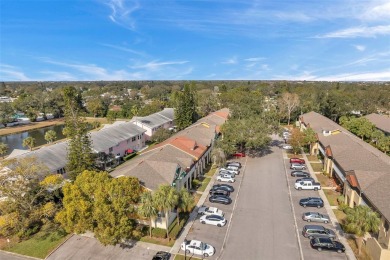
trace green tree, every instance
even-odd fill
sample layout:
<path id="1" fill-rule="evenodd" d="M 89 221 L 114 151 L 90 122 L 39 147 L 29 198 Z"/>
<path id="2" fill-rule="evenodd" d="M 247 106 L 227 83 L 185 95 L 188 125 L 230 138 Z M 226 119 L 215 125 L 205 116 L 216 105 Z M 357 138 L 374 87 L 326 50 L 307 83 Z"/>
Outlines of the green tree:
<path id="1" fill-rule="evenodd" d="M 8 145 L 4 143 L 0 143 L 0 157 L 1 155 L 4 160 L 4 155 L 7 153 L 8 149 Z"/>
<path id="2" fill-rule="evenodd" d="M 22 143 L 23 147 L 29 147 L 29 148 L 31 152 L 33 148 L 36 144 L 36 142 L 35 138 L 31 137 L 26 137 L 28 138 L 23 139 L 23 142 Z"/>
<path id="3" fill-rule="evenodd" d="M 219 146 L 220 141 L 218 139 L 216 143 L 216 144 L 213 150 L 212 151 L 212 157 L 213 163 L 219 167 L 225 164 L 226 162 L 226 156 L 224 150 L 221 148 Z"/>
<path id="4" fill-rule="evenodd" d="M 14 111 L 10 103 L 6 102 L 1 102 L 0 105 L 0 124 L 5 124 L 3 125 L 7 126 L 7 123 L 12 122 L 12 118 L 11 118 L 14 112 Z"/>
<path id="5" fill-rule="evenodd" d="M 180 225 L 180 212 L 190 212 L 194 205 L 194 197 L 189 193 L 187 189 L 183 188 L 179 191 L 179 193 L 177 205 L 177 219 L 179 227 Z"/>
<path id="6" fill-rule="evenodd" d="M 347 211 L 346 222 L 345 228 L 347 232 L 355 234 L 356 238 L 356 242 L 358 246 L 359 252 L 359 256 L 361 253 L 361 249 L 363 240 L 363 236 L 368 232 L 378 232 L 380 223 L 380 219 L 379 214 L 373 211 L 367 206 L 357 206 Z"/>
<path id="7" fill-rule="evenodd" d="M 195 87 L 194 82 L 190 84 L 185 84 L 183 90 L 184 91 L 180 91 L 174 92 L 173 98 L 175 111 L 174 112 L 175 116 L 175 120 L 177 127 L 179 130 L 183 129 L 187 127 L 196 121 L 197 117 L 197 100 Z"/>
<path id="8" fill-rule="evenodd" d="M 296 154 L 300 152 L 303 144 L 305 144 L 305 137 L 303 132 L 302 132 L 297 128 L 293 128 L 291 132 L 291 135 L 289 140 L 289 144 L 292 146 L 294 154 Z"/>
<path id="9" fill-rule="evenodd" d="M 307 145 L 309 145 L 309 152 L 311 156 L 312 150 L 312 145 L 317 142 L 317 135 L 315 131 L 312 128 L 308 127 L 303 131 L 304 139 L 303 137 L 303 142 Z"/>
<path id="10" fill-rule="evenodd" d="M 139 200 L 142 189 L 137 178 L 131 177 L 112 178 L 107 172 L 85 171 L 79 175 L 73 183 L 68 183 L 63 187 L 64 195 L 63 203 L 64 207 L 56 216 L 56 220 L 62 225 L 67 232 L 83 233 L 87 231 L 92 231 L 100 242 L 105 245 L 114 245 L 125 239 L 131 238 L 136 227 L 135 219 L 136 211 L 134 206 Z"/>
<path id="11" fill-rule="evenodd" d="M 155 191 L 154 196 L 154 201 L 157 208 L 160 212 L 164 212 L 165 218 L 166 230 L 168 239 L 169 241 L 169 229 L 168 231 L 169 212 L 171 212 L 171 210 L 177 206 L 178 200 L 179 198 L 177 190 L 171 186 L 167 185 L 160 185 L 158 189 Z"/>
<path id="12" fill-rule="evenodd" d="M 94 168 L 93 162 L 92 145 L 90 136 L 88 132 L 88 125 L 85 121 L 85 119 L 82 115 L 82 102 L 81 93 L 73 87 L 64 87 L 63 92 L 65 107 L 65 125 L 64 132 L 69 139 L 68 144 L 68 155 L 67 170 L 70 176 L 73 180 L 82 172 L 85 170 L 90 170 Z"/>
<path id="13" fill-rule="evenodd" d="M 170 137 L 171 137 L 172 133 L 170 130 L 163 128 L 159 128 L 153 135 L 151 138 L 151 141 L 159 143 L 164 141 Z"/>
<path id="14" fill-rule="evenodd" d="M 99 97 L 94 97 L 94 98 L 89 99 L 86 105 L 89 112 L 93 114 L 94 117 L 101 116 L 102 116 L 106 113 L 105 112 L 106 109 L 102 99 Z"/>
<path id="15" fill-rule="evenodd" d="M 149 231 L 149 235 L 151 238 L 152 234 L 152 221 L 157 217 L 158 211 L 153 200 L 153 196 L 151 192 L 147 191 L 141 194 L 140 204 L 138 208 L 138 213 L 141 217 L 146 218 L 150 220 Z"/>
<path id="16" fill-rule="evenodd" d="M 55 131 L 54 130 L 50 130 L 46 132 L 44 137 L 47 142 L 50 143 L 54 142 L 57 138 L 57 135 Z"/>
<path id="17" fill-rule="evenodd" d="M 53 194 L 48 189 L 58 185 L 64 180 L 61 175 L 50 175 L 46 166 L 32 156 L 20 159 L 14 159 L 5 161 L 1 164 L 8 169 L 6 174 L 0 175 L 0 194 L 8 199 L 0 202 L 0 234 L 5 236 L 16 235 L 19 237 L 25 237 L 38 231 L 43 224 L 53 219 L 55 213 L 59 208 L 54 202 Z"/>
<path id="18" fill-rule="evenodd" d="M 294 93 L 284 92 L 281 97 L 278 101 L 280 109 L 284 112 L 287 117 L 287 121 L 288 125 L 290 125 L 291 115 L 294 110 L 298 107 L 300 102 L 299 97 L 298 95 Z"/>

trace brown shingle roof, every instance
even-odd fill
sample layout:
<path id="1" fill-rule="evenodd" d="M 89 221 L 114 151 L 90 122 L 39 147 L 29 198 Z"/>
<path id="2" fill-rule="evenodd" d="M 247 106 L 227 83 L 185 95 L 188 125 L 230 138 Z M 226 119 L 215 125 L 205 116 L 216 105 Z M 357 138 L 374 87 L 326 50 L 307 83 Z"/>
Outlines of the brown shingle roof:
<path id="1" fill-rule="evenodd" d="M 383 131 L 384 132 L 390 133 L 390 116 L 388 115 L 381 115 L 373 113 L 366 116 L 365 117 L 379 129 Z"/>

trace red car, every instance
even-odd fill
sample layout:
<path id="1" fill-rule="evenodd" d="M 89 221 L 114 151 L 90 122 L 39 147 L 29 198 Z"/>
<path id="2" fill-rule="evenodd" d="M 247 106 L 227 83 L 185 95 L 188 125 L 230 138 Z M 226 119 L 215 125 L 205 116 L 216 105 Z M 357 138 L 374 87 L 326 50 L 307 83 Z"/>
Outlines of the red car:
<path id="1" fill-rule="evenodd" d="M 305 164 L 305 160 L 304 159 L 296 158 L 290 158 L 290 164 L 293 163 Z"/>
<path id="2" fill-rule="evenodd" d="M 246 157 L 245 152 L 239 152 L 231 155 L 234 157 L 245 157 L 245 155 Z"/>

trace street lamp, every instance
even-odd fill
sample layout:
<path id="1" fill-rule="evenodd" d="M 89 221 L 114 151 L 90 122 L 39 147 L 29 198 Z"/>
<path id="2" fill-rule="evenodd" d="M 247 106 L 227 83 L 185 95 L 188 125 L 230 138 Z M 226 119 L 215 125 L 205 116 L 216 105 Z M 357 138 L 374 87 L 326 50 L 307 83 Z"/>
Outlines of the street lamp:
<path id="1" fill-rule="evenodd" d="M 186 260 L 186 251 L 187 241 L 188 243 L 187 239 L 184 239 L 184 246 L 185 256 L 185 260 Z"/>

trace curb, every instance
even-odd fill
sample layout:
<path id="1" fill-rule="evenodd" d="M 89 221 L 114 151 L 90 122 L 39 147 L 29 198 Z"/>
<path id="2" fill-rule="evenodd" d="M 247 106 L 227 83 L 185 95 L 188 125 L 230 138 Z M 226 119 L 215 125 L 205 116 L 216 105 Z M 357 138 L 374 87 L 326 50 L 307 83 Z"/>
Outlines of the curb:
<path id="1" fill-rule="evenodd" d="M 60 247 L 67 242 L 70 238 L 74 236 L 76 234 L 73 234 L 71 235 L 67 238 L 53 250 L 44 258 L 45 260 L 49 257 Z"/>
<path id="2" fill-rule="evenodd" d="M 0 252 L 11 255 L 19 257 L 23 257 L 27 259 L 42 260 L 42 258 L 38 258 L 30 256 L 20 254 L 16 253 L 3 250 L 0 250 Z"/>

